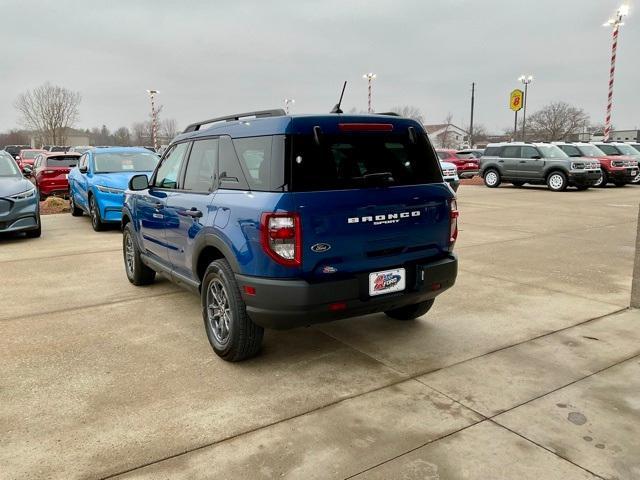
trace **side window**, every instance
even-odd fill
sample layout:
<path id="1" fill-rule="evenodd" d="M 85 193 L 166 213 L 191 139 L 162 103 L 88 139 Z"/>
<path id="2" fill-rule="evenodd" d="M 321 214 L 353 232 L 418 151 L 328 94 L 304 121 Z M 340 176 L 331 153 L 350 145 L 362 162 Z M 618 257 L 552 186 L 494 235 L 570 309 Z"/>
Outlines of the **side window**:
<path id="1" fill-rule="evenodd" d="M 541 157 L 541 156 L 537 149 L 533 147 L 529 146 L 522 146 L 521 158 L 524 158 L 531 159 L 535 157 Z"/>
<path id="2" fill-rule="evenodd" d="M 166 155 L 158 169 L 155 177 L 154 186 L 158 188 L 173 189 L 178 189 L 178 179 L 183 160 L 190 144 L 189 141 L 175 145 L 167 155 Z"/>
<path id="3" fill-rule="evenodd" d="M 78 165 L 79 169 L 82 169 L 86 167 L 87 163 L 87 155 L 85 152 L 80 158 Z"/>
<path id="4" fill-rule="evenodd" d="M 519 158 L 520 156 L 520 151 L 521 147 L 519 146 L 505 146 L 502 151 L 500 155 L 501 158 Z"/>
<path id="5" fill-rule="evenodd" d="M 571 157 L 581 157 L 582 155 L 580 151 L 577 147 L 570 145 L 560 145 L 559 147 L 568 155 Z"/>
<path id="6" fill-rule="evenodd" d="M 249 190 L 249 186 L 240 165 L 240 163 L 234 147 L 233 142 L 229 136 L 222 136 L 219 140 L 219 184 L 221 189 Z"/>
<path id="7" fill-rule="evenodd" d="M 182 189 L 197 192 L 210 192 L 214 185 L 214 181 L 217 173 L 218 151 L 218 139 L 196 140 L 192 147 L 185 173 L 183 185 Z"/>
<path id="8" fill-rule="evenodd" d="M 485 150 L 484 154 L 482 156 L 490 157 L 491 156 L 498 156 L 500 149 L 500 147 L 487 147 Z"/>
<path id="9" fill-rule="evenodd" d="M 271 164 L 272 136 L 264 136 L 260 137 L 255 137 L 236 139 L 233 140 L 234 146 L 249 184 L 252 189 L 261 190 L 269 190 L 271 183 Z"/>

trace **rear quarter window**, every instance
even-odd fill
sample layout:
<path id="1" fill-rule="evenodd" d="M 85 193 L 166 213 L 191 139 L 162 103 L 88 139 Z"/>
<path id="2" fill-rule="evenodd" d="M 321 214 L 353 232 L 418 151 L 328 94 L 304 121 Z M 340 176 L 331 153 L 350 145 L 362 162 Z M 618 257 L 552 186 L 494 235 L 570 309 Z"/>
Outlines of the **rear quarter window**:
<path id="1" fill-rule="evenodd" d="M 483 155 L 481 155 L 485 157 L 490 156 L 498 156 L 501 147 L 487 147 Z"/>

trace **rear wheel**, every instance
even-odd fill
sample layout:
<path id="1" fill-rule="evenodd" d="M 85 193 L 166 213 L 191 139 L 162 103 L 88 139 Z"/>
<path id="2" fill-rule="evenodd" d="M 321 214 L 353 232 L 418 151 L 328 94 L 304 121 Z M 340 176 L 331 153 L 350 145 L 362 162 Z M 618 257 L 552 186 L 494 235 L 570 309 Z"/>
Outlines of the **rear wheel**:
<path id="1" fill-rule="evenodd" d="M 70 205 L 70 211 L 72 216 L 78 217 L 83 215 L 83 211 L 75 205 L 73 194 L 70 193 L 69 199 Z"/>
<path id="2" fill-rule="evenodd" d="M 567 187 L 567 179 L 565 174 L 559 171 L 554 171 L 549 174 L 547 178 L 547 185 L 550 190 L 555 191 L 564 191 Z"/>
<path id="3" fill-rule="evenodd" d="M 634 185 L 636 185 L 640 184 L 640 174 L 638 174 L 630 183 Z"/>
<path id="4" fill-rule="evenodd" d="M 260 349 L 264 332 L 263 328 L 255 324 L 249 317 L 246 311 L 246 306 L 241 295 L 231 268 L 226 260 L 222 259 L 213 261 L 208 267 L 203 278 L 201 292 L 202 313 L 207 336 L 212 347 L 216 354 L 226 361 L 235 362 L 249 358 L 257 354 Z"/>
<path id="5" fill-rule="evenodd" d="M 133 227 L 131 223 L 127 223 L 123 231 L 123 254 L 126 274 L 129 281 L 134 285 L 139 286 L 151 284 L 155 280 L 156 272 L 143 263 L 141 259 L 140 252 L 135 241 Z"/>
<path id="6" fill-rule="evenodd" d="M 495 188 L 499 186 L 501 182 L 501 178 L 499 172 L 494 169 L 490 169 L 485 172 L 484 177 L 484 181 L 486 186 L 490 188 Z"/>
<path id="7" fill-rule="evenodd" d="M 434 303 L 434 298 L 426 301 L 411 305 L 400 307 L 396 309 L 390 310 L 385 312 L 386 315 L 394 319 L 401 320 L 413 320 L 420 317 L 425 314 L 430 310 Z"/>
<path id="8" fill-rule="evenodd" d="M 100 216 L 100 211 L 94 196 L 92 194 L 89 198 L 89 207 L 92 225 L 93 229 L 96 231 L 102 231 L 105 229 L 105 225 L 102 220 Z"/>

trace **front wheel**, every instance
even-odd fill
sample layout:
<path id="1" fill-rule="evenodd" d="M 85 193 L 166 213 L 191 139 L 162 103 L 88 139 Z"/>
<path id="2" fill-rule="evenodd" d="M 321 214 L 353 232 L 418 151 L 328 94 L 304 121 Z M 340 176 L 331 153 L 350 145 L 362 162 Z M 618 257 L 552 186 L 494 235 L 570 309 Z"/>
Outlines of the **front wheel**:
<path id="1" fill-rule="evenodd" d="M 255 324 L 249 317 L 246 311 L 246 306 L 241 295 L 231 268 L 226 260 L 220 259 L 211 263 L 204 274 L 201 290 L 202 313 L 206 332 L 209 341 L 216 354 L 226 361 L 235 362 L 249 358 L 257 354 L 260 349 L 264 332 L 263 328 Z"/>
<path id="2" fill-rule="evenodd" d="M 607 173 L 603 169 L 601 176 L 594 184 L 595 187 L 606 187 L 606 186 L 608 182 L 608 177 Z"/>
<path id="3" fill-rule="evenodd" d="M 137 286 L 152 284 L 156 276 L 156 272 L 143 263 L 141 259 L 140 251 L 136 243 L 134 229 L 130 222 L 125 225 L 123 232 L 123 256 L 125 265 L 125 269 L 128 280 L 133 284 Z"/>
<path id="4" fill-rule="evenodd" d="M 430 310 L 434 303 L 434 299 L 430 299 L 420 303 L 401 307 L 391 310 L 385 312 L 386 315 L 394 319 L 406 321 L 407 320 L 413 320 L 420 317 L 425 314 Z"/>
<path id="5" fill-rule="evenodd" d="M 77 217 L 84 215 L 82 209 L 78 208 L 75 203 L 74 198 L 72 193 L 71 192 L 69 197 L 70 207 L 70 211 L 72 216 Z"/>
<path id="6" fill-rule="evenodd" d="M 93 229 L 98 232 L 105 230 L 105 225 L 100 216 L 99 208 L 96 201 L 95 196 L 91 195 L 89 198 L 89 207 L 92 225 Z"/>
<path id="7" fill-rule="evenodd" d="M 494 169 L 490 169 L 485 172 L 484 177 L 484 181 L 486 186 L 490 188 L 495 188 L 499 186 L 501 182 L 501 178 L 499 172 Z"/>
<path id="8" fill-rule="evenodd" d="M 567 178 L 565 174 L 561 172 L 558 171 L 550 173 L 547 179 L 547 184 L 549 189 L 556 192 L 563 191 L 567 188 Z"/>
<path id="9" fill-rule="evenodd" d="M 640 184 L 640 172 L 639 174 L 634 177 L 634 178 L 630 183 L 634 185 L 636 185 Z"/>

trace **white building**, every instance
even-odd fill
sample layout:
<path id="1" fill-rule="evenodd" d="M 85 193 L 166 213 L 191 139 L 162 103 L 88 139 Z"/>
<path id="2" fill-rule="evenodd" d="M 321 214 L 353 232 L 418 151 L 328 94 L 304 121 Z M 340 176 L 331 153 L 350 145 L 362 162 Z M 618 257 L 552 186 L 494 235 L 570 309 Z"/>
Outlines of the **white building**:
<path id="1" fill-rule="evenodd" d="M 468 147 L 468 132 L 461 128 L 453 124 L 436 124 L 432 125 L 423 125 L 430 139 L 435 148 L 442 148 L 459 149 Z"/>

